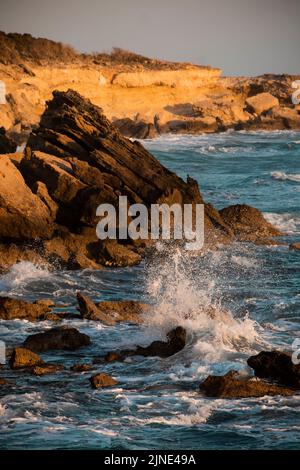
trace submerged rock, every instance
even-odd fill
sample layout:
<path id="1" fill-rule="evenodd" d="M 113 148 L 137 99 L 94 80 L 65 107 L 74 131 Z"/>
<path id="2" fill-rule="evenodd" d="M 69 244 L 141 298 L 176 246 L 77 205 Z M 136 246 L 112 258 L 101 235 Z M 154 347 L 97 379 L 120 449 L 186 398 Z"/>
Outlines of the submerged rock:
<path id="1" fill-rule="evenodd" d="M 4 320 L 23 319 L 30 321 L 34 321 L 41 320 L 45 319 L 50 310 L 49 304 L 38 301 L 31 303 L 24 301 L 25 300 L 13 299 L 14 298 L 0 296 L 0 318 Z"/>
<path id="2" fill-rule="evenodd" d="M 44 361 L 40 358 L 40 356 L 28 349 L 20 347 L 14 349 L 10 358 L 9 363 L 11 369 L 21 369 L 36 366 L 41 366 L 45 365 Z"/>
<path id="3" fill-rule="evenodd" d="M 274 380 L 283 385 L 300 388 L 300 364 L 293 364 L 291 355 L 283 352 L 274 350 L 275 351 L 262 351 L 258 354 L 249 358 L 247 362 L 250 367 L 254 369 L 254 372 L 257 377 Z"/>
<path id="4" fill-rule="evenodd" d="M 89 371 L 91 368 L 92 367 L 91 364 L 83 364 L 77 363 L 79 364 L 73 364 L 75 365 L 71 366 L 70 370 L 74 372 L 82 372 Z"/>
<path id="5" fill-rule="evenodd" d="M 86 346 L 90 344 L 90 338 L 85 334 L 81 333 L 75 328 L 70 327 L 66 326 L 59 327 L 53 328 L 42 333 L 38 333 L 30 336 L 24 341 L 23 346 L 33 351 L 41 352 L 55 349 L 68 350 L 75 350 L 81 347 Z"/>
<path id="6" fill-rule="evenodd" d="M 119 382 L 117 380 L 111 377 L 105 373 L 98 373 L 90 378 L 91 387 L 96 389 L 99 388 L 110 387 L 115 385 Z"/>
<path id="7" fill-rule="evenodd" d="M 55 373 L 64 369 L 65 368 L 61 365 L 55 364 L 44 364 L 42 365 L 38 365 L 32 368 L 31 370 L 31 374 L 37 376 L 43 376 L 49 374 Z"/>
<path id="8" fill-rule="evenodd" d="M 293 394 L 293 390 L 283 387 L 247 377 L 240 377 L 237 371 L 230 371 L 223 376 L 208 376 L 200 386 L 200 391 L 204 392 L 206 396 L 210 397 L 225 398 L 240 398 L 261 397 L 267 395 L 275 396 L 276 395 L 280 395 L 289 396 Z"/>
<path id="9" fill-rule="evenodd" d="M 94 304 L 88 296 L 84 295 L 79 292 L 77 295 L 77 299 L 79 304 L 79 308 L 82 318 L 97 321 L 101 321 L 105 324 L 109 325 L 113 325 L 117 322 L 125 321 L 124 322 L 140 323 L 142 320 L 142 314 L 148 312 L 152 306 L 138 301 L 132 301 L 128 300 L 124 301 L 104 301 Z"/>

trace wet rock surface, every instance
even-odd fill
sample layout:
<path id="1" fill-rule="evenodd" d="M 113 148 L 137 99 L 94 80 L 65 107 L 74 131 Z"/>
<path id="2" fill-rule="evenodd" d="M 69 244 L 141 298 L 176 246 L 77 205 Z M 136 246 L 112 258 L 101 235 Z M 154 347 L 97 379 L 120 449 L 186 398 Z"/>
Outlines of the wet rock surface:
<path id="1" fill-rule="evenodd" d="M 17 299 L 12 299 L 14 298 L 0 296 L 0 318 L 4 320 L 23 319 L 27 320 L 32 321 L 44 320 L 51 311 L 49 305 L 39 301 L 32 303 Z"/>
<path id="2" fill-rule="evenodd" d="M 257 377 L 274 380 L 283 385 L 300 388 L 300 364 L 294 364 L 292 361 L 292 356 L 284 352 L 278 351 L 263 351 L 258 354 L 249 358 L 247 362 L 250 367 L 254 369 L 254 372 Z"/>
<path id="3" fill-rule="evenodd" d="M 224 398 L 234 398 L 261 397 L 267 395 L 273 396 L 278 395 L 290 396 L 294 393 L 291 389 L 272 384 L 248 377 L 239 377 L 239 374 L 235 371 L 230 371 L 223 376 L 208 376 L 200 386 L 200 391 L 204 392 L 205 395 L 209 397 Z"/>
<path id="4" fill-rule="evenodd" d="M 23 342 L 24 347 L 29 349 L 33 351 L 41 352 L 58 349 L 59 350 L 75 350 L 81 347 L 90 345 L 90 339 L 88 335 L 81 333 L 75 328 L 66 326 L 63 326 L 50 329 L 42 333 L 38 333 L 30 336 Z"/>

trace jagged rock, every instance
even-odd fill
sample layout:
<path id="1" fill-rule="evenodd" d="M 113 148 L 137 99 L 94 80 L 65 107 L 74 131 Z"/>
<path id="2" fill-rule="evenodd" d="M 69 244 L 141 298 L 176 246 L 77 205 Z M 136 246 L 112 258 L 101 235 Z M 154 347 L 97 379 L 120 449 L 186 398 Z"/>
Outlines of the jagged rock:
<path id="1" fill-rule="evenodd" d="M 10 358 L 9 364 L 12 370 L 13 369 L 19 369 L 31 367 L 36 366 L 42 366 L 44 365 L 44 361 L 35 353 L 28 349 L 20 347 L 14 349 Z"/>
<path id="2" fill-rule="evenodd" d="M 78 292 L 77 295 L 77 299 L 79 304 L 79 308 L 82 318 L 92 320 L 101 321 L 109 326 L 121 321 L 139 323 L 142 321 L 142 314 L 148 312 L 150 309 L 150 305 L 141 302 L 128 300 L 124 301 L 104 301 L 94 304 L 89 297 Z"/>
<path id="3" fill-rule="evenodd" d="M 49 305 L 43 303 L 39 301 L 31 303 L 21 300 L 8 297 L 4 297 L 0 296 L 0 318 L 6 320 L 21 319 L 25 319 L 31 321 L 43 320 L 50 311 Z"/>
<path id="4" fill-rule="evenodd" d="M 68 350 L 75 350 L 81 347 L 86 346 L 90 344 L 90 338 L 85 334 L 81 333 L 76 329 L 71 327 L 65 326 L 57 327 L 38 334 L 30 335 L 23 343 L 24 347 L 29 349 L 33 351 L 42 352 L 55 349 Z"/>
<path id="5" fill-rule="evenodd" d="M 114 352 L 108 352 L 105 357 L 106 361 L 110 362 L 118 360 L 122 360 L 127 357 L 135 355 L 140 355 L 145 357 L 152 356 L 157 356 L 163 358 L 169 357 L 177 353 L 182 350 L 185 346 L 186 342 L 186 330 L 181 326 L 175 328 L 167 333 L 167 341 L 154 341 L 148 347 L 137 346 L 137 348 L 133 350 L 125 350 Z"/>
<path id="6" fill-rule="evenodd" d="M 237 398 L 260 397 L 267 395 L 275 396 L 276 395 L 280 395 L 289 396 L 293 394 L 293 390 L 288 388 L 268 383 L 255 379 L 247 377 L 240 377 L 237 371 L 230 371 L 223 376 L 208 376 L 200 386 L 200 391 L 204 392 L 206 396 L 210 397 L 225 398 Z"/>
<path id="7" fill-rule="evenodd" d="M 289 248 L 291 249 L 289 250 L 300 250 L 300 242 L 296 242 L 291 244 L 290 244 Z"/>
<path id="8" fill-rule="evenodd" d="M 43 238 L 49 238 L 53 232 L 52 219 L 47 207 L 43 203 L 26 185 L 21 174 L 9 158 L 3 155 L 0 160 L 0 237 L 5 240 L 22 241 L 30 239 Z"/>
<path id="9" fill-rule="evenodd" d="M 248 365 L 253 368 L 256 376 L 262 378 L 274 380 L 283 385 L 300 388 L 300 364 L 293 364 L 291 355 L 285 353 L 280 351 L 263 351 L 258 354 L 250 357 L 247 361 Z"/>
<path id="10" fill-rule="evenodd" d="M 73 364 L 75 365 L 71 366 L 70 370 L 76 372 L 83 372 L 88 371 L 90 370 L 92 366 L 89 364 L 81 364 L 77 363 L 79 364 Z"/>
<path id="11" fill-rule="evenodd" d="M 0 127 L 0 154 L 6 154 L 13 153 L 15 152 L 17 148 L 17 144 L 11 139 L 6 135 L 6 132 L 4 127 Z"/>
<path id="12" fill-rule="evenodd" d="M 90 378 L 91 386 L 96 389 L 99 388 L 110 387 L 115 385 L 119 382 L 105 373 L 98 373 Z"/>
<path id="13" fill-rule="evenodd" d="M 276 229 L 273 225 L 266 221 L 261 212 L 257 209 L 244 204 L 239 204 L 227 207 L 219 211 L 220 215 L 225 223 L 231 228 L 238 239 L 242 241 L 256 241 L 260 239 L 266 239 L 270 237 L 282 235 L 280 231 Z"/>
<path id="14" fill-rule="evenodd" d="M 152 342 L 149 346 L 145 347 L 138 346 L 135 351 L 135 355 L 150 356 L 158 356 L 163 358 L 171 356 L 177 353 L 182 350 L 185 346 L 186 342 L 186 330 L 179 326 L 167 333 L 167 342 L 160 341 L 156 341 Z"/>
<path id="15" fill-rule="evenodd" d="M 101 248 L 99 252 L 99 258 L 105 266 L 112 266 L 116 267 L 127 266 L 132 266 L 140 263 L 142 256 L 135 251 L 135 247 L 130 246 L 128 247 L 119 243 L 115 240 L 105 240 L 102 244 Z"/>
<path id="16" fill-rule="evenodd" d="M 246 98 L 246 103 L 250 110 L 258 115 L 273 108 L 277 106 L 279 106 L 279 100 L 268 92 L 264 92 L 251 97 Z"/>
<path id="17" fill-rule="evenodd" d="M 49 374 L 55 373 L 64 369 L 65 368 L 61 365 L 55 364 L 44 364 L 42 365 L 38 365 L 32 368 L 31 370 L 31 374 L 37 376 L 43 376 Z"/>
<path id="18" fill-rule="evenodd" d="M 53 220 L 55 221 L 58 210 L 58 206 L 55 202 L 50 196 L 48 192 L 47 186 L 42 182 L 38 181 L 34 183 L 33 187 L 33 191 L 41 200 L 47 207 L 49 211 L 50 215 Z"/>

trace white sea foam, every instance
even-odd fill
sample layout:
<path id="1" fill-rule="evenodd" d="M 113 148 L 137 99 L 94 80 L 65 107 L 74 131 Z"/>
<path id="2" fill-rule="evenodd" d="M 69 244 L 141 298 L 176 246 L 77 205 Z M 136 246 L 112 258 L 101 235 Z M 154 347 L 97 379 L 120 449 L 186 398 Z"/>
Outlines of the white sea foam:
<path id="1" fill-rule="evenodd" d="M 271 172 L 271 175 L 274 179 L 284 181 L 300 182 L 300 174 L 288 174 L 284 172 L 278 171 L 274 171 L 276 172 Z"/>
<path id="2" fill-rule="evenodd" d="M 258 325 L 246 314 L 241 318 L 235 318 L 231 312 L 223 308 L 220 301 L 213 300 L 216 280 L 203 268 L 195 272 L 193 265 L 186 260 L 187 254 L 178 249 L 162 257 L 159 263 L 156 258 L 154 265 L 149 267 L 147 283 L 148 290 L 156 305 L 154 310 L 144 319 L 148 328 L 154 328 L 162 334 L 178 325 L 183 326 L 187 330 L 189 337 L 188 349 L 192 349 L 193 355 L 207 362 L 214 362 L 219 360 L 230 351 L 241 351 L 250 352 L 261 341 L 258 331 Z"/>
<path id="3" fill-rule="evenodd" d="M 281 214 L 277 213 L 264 213 L 264 215 L 265 219 L 277 228 L 282 231 L 291 234 L 300 232 L 300 217 L 295 215 L 296 214 L 284 213 Z"/>
<path id="4" fill-rule="evenodd" d="M 5 274 L 0 277 L 0 290 L 4 290 L 7 291 L 14 288 L 19 286 L 29 281 L 34 280 L 38 280 L 51 277 L 51 273 L 45 268 L 26 261 L 22 261 L 12 266 L 10 270 Z"/>

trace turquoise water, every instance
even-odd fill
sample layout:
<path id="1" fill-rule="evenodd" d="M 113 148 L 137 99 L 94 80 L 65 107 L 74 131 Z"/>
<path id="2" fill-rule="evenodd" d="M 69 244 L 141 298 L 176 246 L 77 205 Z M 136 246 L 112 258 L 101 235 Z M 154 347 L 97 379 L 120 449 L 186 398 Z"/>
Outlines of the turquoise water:
<path id="1" fill-rule="evenodd" d="M 70 323 L 92 337 L 92 343 L 88 348 L 62 354 L 57 351 L 43 355 L 43 359 L 64 364 L 66 371 L 40 378 L 9 370 L 2 373 L 13 383 L 9 391 L 0 390 L 0 448 L 5 449 L 108 449 L 300 449 L 300 394 L 290 397 L 265 397 L 258 399 L 225 400 L 205 398 L 198 391 L 199 383 L 210 373 L 222 374 L 231 369 L 249 372 L 245 364 L 248 356 L 262 349 L 275 347 L 292 351 L 293 340 L 300 337 L 300 255 L 281 244 L 270 247 L 236 244 L 191 261 L 179 252 L 171 252 L 165 257 L 158 257 L 150 264 L 124 269 L 86 270 L 78 272 L 51 272 L 28 263 L 20 263 L 0 278 L 0 291 L 16 297 L 32 300 L 52 297 L 58 305 L 68 303 L 59 310 L 76 311 L 75 296 L 77 289 L 87 293 L 95 300 L 135 298 L 157 303 L 156 313 L 148 316 L 144 327 L 122 324 L 111 328 L 95 323 L 77 320 Z M 201 136 L 167 136 L 144 143 L 165 165 L 185 178 L 187 173 L 197 179 L 204 197 L 218 208 L 237 203 L 247 203 L 261 209 L 270 221 L 286 232 L 284 242 L 300 241 L 300 132 L 251 133 L 240 132 Z M 188 344 L 183 351 L 167 359 L 135 357 L 129 362 L 95 366 L 93 372 L 104 371 L 119 379 L 118 386 L 105 390 L 90 390 L 89 379 L 91 372 L 75 374 L 67 369 L 76 362 L 88 362 L 110 350 L 148 344 L 154 339 L 162 338 L 169 329 L 179 324 L 188 330 Z M 23 321 L 1 321 L 1 338 L 10 346 L 17 345 L 31 333 L 53 326 L 46 322 L 34 324 Z M 205 315 L 208 307 L 215 309 L 215 319 Z"/>

